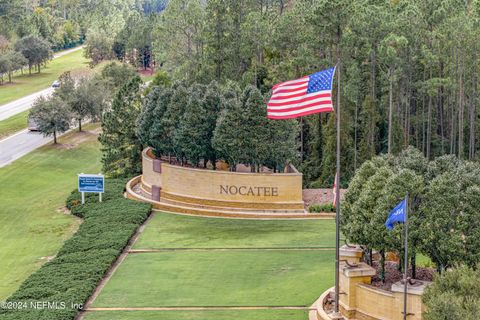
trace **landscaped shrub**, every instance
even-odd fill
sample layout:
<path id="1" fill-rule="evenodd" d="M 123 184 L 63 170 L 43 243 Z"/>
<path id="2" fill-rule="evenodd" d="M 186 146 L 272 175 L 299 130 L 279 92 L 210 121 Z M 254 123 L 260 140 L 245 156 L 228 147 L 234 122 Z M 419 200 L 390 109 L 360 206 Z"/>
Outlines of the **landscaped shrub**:
<path id="1" fill-rule="evenodd" d="M 436 276 L 433 284 L 428 287 L 422 297 L 422 299 L 426 306 L 426 311 L 423 316 L 425 320 L 476 320 L 480 319 L 480 269 L 475 270 L 467 267 L 462 267 L 457 269 L 453 269 Z"/>
<path id="2" fill-rule="evenodd" d="M 0 309 L 0 320 L 64 320 L 73 319 L 112 264 L 118 257 L 127 244 L 139 225 L 143 223 L 150 213 L 150 205 L 125 199 L 123 193 L 126 181 L 118 179 L 113 179 L 105 181 L 106 189 L 102 203 L 98 203 L 98 194 L 86 194 L 86 204 L 81 206 L 80 195 L 76 190 L 67 198 L 67 206 L 73 214 L 84 219 L 79 229 L 63 246 L 53 260 L 45 264 L 28 278 Z"/>
<path id="3" fill-rule="evenodd" d="M 335 212 L 335 207 L 330 203 L 326 203 L 322 204 L 314 203 L 315 204 L 311 204 L 308 208 L 308 211 L 311 213 L 320 213 L 331 212 Z"/>

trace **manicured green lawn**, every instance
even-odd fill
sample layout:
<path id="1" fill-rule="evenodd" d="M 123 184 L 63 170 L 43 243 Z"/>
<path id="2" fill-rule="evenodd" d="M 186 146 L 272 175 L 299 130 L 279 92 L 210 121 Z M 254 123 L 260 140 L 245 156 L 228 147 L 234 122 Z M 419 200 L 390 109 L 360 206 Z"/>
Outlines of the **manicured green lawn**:
<path id="1" fill-rule="evenodd" d="M 250 220 L 207 218 L 156 213 L 142 235 L 135 244 L 134 248 L 139 249 L 182 248 L 227 248 L 258 247 L 262 248 L 269 247 L 335 247 L 335 223 L 334 219 L 324 220 Z"/>
<path id="2" fill-rule="evenodd" d="M 119 311 L 115 312 L 107 311 L 103 311 L 88 313 L 84 319 L 87 320 L 223 320 L 227 319 L 236 320 L 251 320 L 255 319 L 262 320 L 305 320 L 309 317 L 307 311 L 299 310 L 241 310 L 239 311 L 233 310 L 231 311 L 151 311 L 147 312 L 143 311 Z"/>
<path id="3" fill-rule="evenodd" d="M 111 277 L 91 307 L 103 308 L 192 307 L 226 307 L 251 306 L 264 307 L 285 306 L 308 307 L 327 289 L 333 285 L 334 275 L 334 220 L 247 220 L 208 218 L 159 213 L 155 213 L 135 244 L 135 249 L 166 249 L 160 252 L 130 253 Z M 185 311 L 174 310 L 164 311 L 94 311 L 87 313 L 86 320 L 101 320 L 112 319 L 121 320 L 148 319 L 177 320 L 189 319 L 196 320 L 307 320 L 308 310 L 277 310 Z"/>
<path id="4" fill-rule="evenodd" d="M 42 68 L 41 73 L 33 73 L 30 76 L 27 71 L 24 75 L 18 74 L 13 77 L 13 84 L 6 83 L 0 86 L 0 105 L 13 101 L 22 97 L 36 92 L 49 87 L 63 72 L 70 71 L 81 72 L 81 69 L 88 69 L 88 60 L 83 56 L 84 50 L 82 49 L 54 59 L 48 63 L 46 68 Z"/>
<path id="5" fill-rule="evenodd" d="M 0 121 L 0 140 L 14 133 L 22 130 L 26 128 L 27 126 L 27 120 L 29 111 L 25 111 L 16 115 L 4 120 Z"/>
<path id="6" fill-rule="evenodd" d="M 248 251 L 222 251 L 196 252 L 188 251 L 130 254 L 125 260 L 107 284 L 93 305 L 95 307 L 151 307 L 174 306 L 310 306 L 322 292 L 332 286 L 333 280 L 334 251 L 280 251 L 250 250 Z"/>
<path id="7" fill-rule="evenodd" d="M 82 133 L 72 132 L 60 138 L 59 143 L 68 144 L 68 148 L 60 146 L 47 145 L 0 169 L 0 302 L 16 290 L 21 283 L 30 274 L 57 252 L 64 240 L 70 237 L 79 224 L 78 220 L 62 211 L 65 199 L 76 185 L 76 174 L 82 172 L 89 172 L 96 173 L 100 171 L 100 153 L 96 135 L 89 133 Z M 96 126 L 88 125 L 85 130 L 96 128 Z"/>

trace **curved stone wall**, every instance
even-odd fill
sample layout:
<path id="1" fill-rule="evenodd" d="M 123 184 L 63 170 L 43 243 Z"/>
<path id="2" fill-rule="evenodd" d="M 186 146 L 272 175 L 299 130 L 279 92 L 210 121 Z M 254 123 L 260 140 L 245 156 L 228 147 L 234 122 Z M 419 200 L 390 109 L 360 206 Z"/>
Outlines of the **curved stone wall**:
<path id="1" fill-rule="evenodd" d="M 230 212 L 240 212 L 254 214 L 296 214 L 305 215 L 304 203 L 302 197 L 302 175 L 292 166 L 287 167 L 288 173 L 248 173 L 200 169 L 173 165 L 155 158 L 148 147 L 142 154 L 142 164 L 143 172 L 138 184 L 142 197 L 150 199 L 154 202 L 201 209 L 206 209 Z"/>
<path id="2" fill-rule="evenodd" d="M 290 210 L 303 212 L 304 206 L 302 195 L 302 174 L 292 167 L 288 169 L 293 173 L 245 173 L 191 168 L 172 165 L 154 158 L 149 149 L 144 149 L 143 154 L 141 186 L 144 192 L 155 198 L 155 190 L 159 190 L 160 199 L 152 199 L 157 201 L 164 200 L 197 205 L 217 207 L 257 210 Z"/>

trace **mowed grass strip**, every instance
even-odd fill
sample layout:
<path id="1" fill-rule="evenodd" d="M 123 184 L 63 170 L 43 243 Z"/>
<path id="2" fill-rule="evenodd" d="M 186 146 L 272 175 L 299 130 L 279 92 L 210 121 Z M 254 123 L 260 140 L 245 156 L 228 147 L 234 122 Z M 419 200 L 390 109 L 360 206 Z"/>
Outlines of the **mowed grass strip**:
<path id="1" fill-rule="evenodd" d="M 165 213 L 155 213 L 141 236 L 132 249 L 192 248 L 253 248 L 298 247 L 302 248 L 309 247 L 323 247 L 330 248 L 335 246 L 335 220 L 252 220 L 209 218 L 177 215 Z"/>
<path id="2" fill-rule="evenodd" d="M 1 140 L 6 137 L 24 129 L 27 128 L 27 120 L 29 111 L 24 111 L 7 119 L 0 121 L 0 140 Z"/>
<path id="3" fill-rule="evenodd" d="M 42 68 L 41 73 L 37 73 L 32 70 L 32 75 L 28 75 L 28 69 L 23 75 L 19 74 L 14 75 L 11 83 L 5 83 L 4 85 L 0 85 L 0 105 L 13 101 L 22 97 L 36 92 L 49 87 L 63 72 L 69 71 L 81 73 L 84 71 L 88 70 L 88 59 L 84 57 L 84 49 L 81 49 L 52 60 L 48 62 L 46 68 Z"/>
<path id="4" fill-rule="evenodd" d="M 139 320 L 190 320 L 304 320 L 308 318 L 308 311 L 300 310 L 244 310 L 240 311 L 236 310 L 228 311 L 212 311 L 209 310 L 205 311 L 99 311 L 87 313 L 83 320 Z"/>
<path id="5" fill-rule="evenodd" d="M 90 132 L 77 133 L 73 132 L 59 138 L 60 146 L 47 145 L 23 157 L 9 165 L 0 169 L 0 302 L 6 298 L 17 289 L 24 280 L 58 251 L 64 240 L 68 239 L 76 229 L 79 223 L 78 219 L 66 214 L 61 210 L 64 205 L 65 199 L 77 183 L 77 173 L 86 172 L 96 173 L 100 171 L 100 153 L 96 135 Z M 98 127 L 93 125 L 87 125 L 84 130 L 90 130 Z"/>
<path id="6" fill-rule="evenodd" d="M 138 307 L 237 306 L 310 306 L 320 294 L 333 284 L 333 276 L 334 252 L 302 251 L 256 251 L 194 252 L 182 251 L 161 253 L 133 254 L 128 256 L 102 290 L 92 307 Z"/>

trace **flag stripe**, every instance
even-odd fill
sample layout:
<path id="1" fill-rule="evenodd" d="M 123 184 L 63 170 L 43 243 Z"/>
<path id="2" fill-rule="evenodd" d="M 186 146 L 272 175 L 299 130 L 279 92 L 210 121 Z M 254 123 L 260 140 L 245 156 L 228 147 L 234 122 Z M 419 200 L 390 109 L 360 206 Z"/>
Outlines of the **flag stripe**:
<path id="1" fill-rule="evenodd" d="M 302 112 L 301 113 L 297 113 L 293 115 L 286 115 L 283 113 L 282 113 L 278 115 L 273 115 L 270 113 L 269 112 L 268 118 L 274 120 L 290 119 L 292 118 L 309 115 L 317 113 L 326 112 L 331 112 L 332 110 L 332 108 L 316 108 L 311 110 Z"/>
<path id="2" fill-rule="evenodd" d="M 291 116 L 289 117 L 304 115 L 304 113 L 315 113 L 310 111 L 320 112 L 318 110 L 322 110 L 321 112 L 326 112 L 334 110 L 332 105 L 319 106 L 317 105 L 297 110 L 282 112 L 268 112 L 269 117 L 272 116 L 276 117 L 281 116 Z"/>
<path id="3" fill-rule="evenodd" d="M 283 93 L 277 93 L 272 95 L 271 100 L 274 99 L 282 98 L 283 97 L 287 97 L 302 96 L 306 94 L 306 90 L 304 89 L 299 89 L 301 90 L 297 90 Z"/>
<path id="4" fill-rule="evenodd" d="M 301 78 L 284 82 L 282 83 L 277 84 L 272 88 L 276 89 L 276 88 L 281 86 L 294 84 L 302 82 L 308 82 L 309 78 L 308 76 Z"/>
<path id="5" fill-rule="evenodd" d="M 273 93 L 288 92 L 292 92 L 290 91 L 297 90 L 302 88 L 304 89 L 308 88 L 308 81 L 306 82 L 301 84 L 291 85 L 282 86 L 277 88 L 273 90 Z"/>
<path id="6" fill-rule="evenodd" d="M 287 98 L 279 100 L 280 99 L 270 100 L 267 105 L 268 106 L 281 106 L 292 105 L 292 102 L 299 103 L 311 101 L 315 100 L 316 101 L 331 101 L 331 97 L 330 93 L 326 93 L 321 92 L 307 95 L 303 95 L 300 97 Z"/>
<path id="7" fill-rule="evenodd" d="M 331 94 L 335 68 L 330 68 L 302 78 L 288 81 L 275 85 L 272 90 L 272 95 L 267 105 L 267 116 L 271 119 L 286 119 L 293 118 L 314 113 L 325 112 L 329 112 L 333 111 L 332 95 Z"/>

